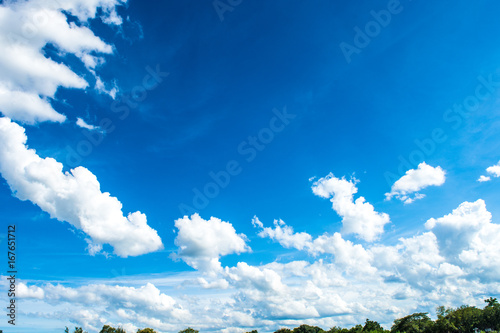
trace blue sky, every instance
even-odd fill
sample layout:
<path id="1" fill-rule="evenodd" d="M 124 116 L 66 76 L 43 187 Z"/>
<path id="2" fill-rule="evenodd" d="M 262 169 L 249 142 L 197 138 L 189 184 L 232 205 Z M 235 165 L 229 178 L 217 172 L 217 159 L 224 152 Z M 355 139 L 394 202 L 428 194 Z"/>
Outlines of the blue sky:
<path id="1" fill-rule="evenodd" d="M 42 326 L 41 332 L 52 332 L 68 326 L 81 326 L 93 333 L 105 325 L 122 326 L 131 332 L 148 325 L 160 332 L 175 332 L 188 326 L 204 331 L 242 332 L 255 328 L 265 333 L 307 322 L 327 329 L 336 325 L 349 327 L 370 317 L 389 327 L 394 319 L 418 310 L 434 313 L 436 306 L 482 305 L 482 299 L 500 294 L 498 275 L 500 244 L 498 189 L 500 173 L 499 96 L 500 81 L 498 4 L 492 1 L 477 3 L 458 1 L 452 6 L 407 0 L 364 3 L 215 1 L 149 2 L 109 0 L 34 1 L 0 1 L 0 85 L 0 149 L 2 244 L 6 244 L 7 225 L 17 225 L 18 307 L 17 332 L 28 332 Z"/>

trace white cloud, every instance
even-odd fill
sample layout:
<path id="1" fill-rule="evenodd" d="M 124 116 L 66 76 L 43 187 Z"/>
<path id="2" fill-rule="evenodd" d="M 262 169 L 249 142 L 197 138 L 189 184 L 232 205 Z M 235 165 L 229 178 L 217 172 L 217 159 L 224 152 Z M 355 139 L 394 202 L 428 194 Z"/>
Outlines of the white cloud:
<path id="1" fill-rule="evenodd" d="M 469 274 L 479 277 L 484 280 L 494 280 L 499 281 L 500 267 L 500 261 L 499 257 L 500 249 L 500 225 L 491 223 L 492 215 L 486 208 L 485 200 L 479 199 L 474 202 L 465 202 L 455 209 L 449 214 L 437 219 L 429 219 L 426 223 L 426 227 L 430 229 L 438 237 L 440 250 L 450 263 L 459 266 Z"/>
<path id="2" fill-rule="evenodd" d="M 491 177 L 487 176 L 481 175 L 478 179 L 477 181 L 479 182 L 483 182 L 490 181 L 491 179 Z"/>
<path id="3" fill-rule="evenodd" d="M 403 176 L 392 185 L 390 193 L 386 193 L 386 199 L 390 200 L 393 196 L 407 204 L 411 203 L 426 196 L 417 192 L 429 186 L 439 186 L 445 183 L 445 171 L 440 167 L 432 167 L 423 162 L 419 164 L 417 169 L 412 169 L 407 171 L 404 176 Z"/>
<path id="4" fill-rule="evenodd" d="M 273 262 L 255 266 L 245 262 L 214 271 L 208 277 L 202 264 L 197 274 L 201 283 L 180 290 L 183 280 L 169 275 L 171 283 L 168 288 L 179 295 L 168 295 L 150 282 L 140 287 L 112 286 L 93 283 L 80 287 L 72 288 L 49 284 L 41 286 L 19 284 L 25 306 L 29 300 L 36 302 L 36 311 L 29 312 L 31 316 L 40 317 L 41 306 L 51 312 L 51 306 L 68 308 L 73 322 L 88 328 L 102 326 L 102 322 L 123 323 L 135 330 L 146 326 L 165 331 L 178 331 L 190 326 L 200 330 L 213 331 L 241 329 L 245 330 L 274 331 L 282 326 L 295 327 L 301 324 L 317 325 L 326 329 L 339 325 L 344 327 L 363 322 L 368 317 L 390 327 L 392 320 L 416 311 L 433 312 L 437 305 L 456 306 L 466 304 L 481 306 L 485 295 L 494 295 L 500 292 L 499 277 L 500 225 L 493 224 L 482 200 L 472 203 L 464 202 L 450 214 L 427 223 L 432 230 L 401 239 L 394 245 L 373 244 L 365 246 L 342 239 L 339 233 L 320 236 L 308 243 L 303 249 L 313 255 L 321 254 L 321 258 L 309 257 L 310 261 Z M 184 235 L 178 245 L 188 261 L 198 258 L 217 258 L 225 254 L 241 252 L 245 249 L 244 239 L 238 235 L 230 223 L 214 218 L 206 221 L 195 215 L 177 220 Z M 441 248 L 451 242 L 464 243 L 460 232 L 454 229 L 472 232 L 472 238 L 458 256 L 443 252 Z M 263 229 L 263 223 L 254 218 L 255 225 Z M 225 237 L 231 245 L 225 247 L 222 241 Z M 60 318 L 69 318 L 65 312 Z M 52 310 L 49 318 L 55 318 Z M 210 292 L 205 289 L 209 284 Z"/>
<path id="5" fill-rule="evenodd" d="M 186 216 L 175 221 L 175 226 L 178 230 L 177 236 L 175 242 L 179 249 L 177 253 L 172 256 L 175 258 L 180 258 L 193 268 L 210 273 L 221 270 L 219 257 L 235 253 L 239 254 L 250 251 L 249 246 L 245 243 L 246 236 L 242 234 L 237 234 L 233 226 L 229 223 L 213 217 L 208 220 L 204 220 L 198 214 L 194 214 L 190 217 Z"/>
<path id="6" fill-rule="evenodd" d="M 82 118 L 78 117 L 77 118 L 77 123 L 76 121 L 77 126 L 81 127 L 82 128 L 87 129 L 92 131 L 93 130 L 99 129 L 99 127 L 97 126 L 91 125 L 86 123 Z"/>
<path id="7" fill-rule="evenodd" d="M 43 299 L 45 295 L 44 291 L 42 288 L 35 286 L 29 286 L 29 288 L 26 284 L 22 283 L 18 283 L 20 284 L 17 286 L 18 296 L 21 298 L 28 298 Z"/>
<path id="8" fill-rule="evenodd" d="M 170 331 L 175 326 L 167 323 L 172 322 L 177 323 L 188 322 L 192 317 L 189 311 L 185 309 L 172 297 L 162 292 L 151 283 L 138 287 L 98 284 L 90 284 L 75 288 L 51 284 L 47 284 L 42 287 L 28 286 L 21 281 L 18 285 L 20 292 L 19 297 L 27 299 L 32 298 L 39 299 L 50 305 L 65 304 L 66 309 L 71 308 L 71 313 L 63 315 L 73 322 L 83 325 L 85 329 L 97 331 L 112 317 L 116 323 L 124 319 L 128 321 L 126 327 L 134 329 L 139 325 L 143 327 L 150 325 Z M 36 290 L 37 294 L 24 292 L 28 290 Z"/>
<path id="9" fill-rule="evenodd" d="M 500 177 L 500 161 L 495 165 L 491 166 L 486 169 L 486 172 L 492 176 L 496 178 L 496 177 Z M 492 180 L 490 176 L 481 175 L 478 180 L 480 182 L 484 182 Z"/>
<path id="10" fill-rule="evenodd" d="M 425 224 L 426 228 L 430 229 L 438 237 L 440 245 L 440 250 L 447 256 L 457 255 L 469 246 L 472 240 L 482 228 L 490 223 L 491 219 L 491 213 L 486 210 L 486 206 L 484 201 L 480 199 L 475 202 L 465 202 L 455 209 L 449 214 L 439 218 L 430 218 Z"/>
<path id="11" fill-rule="evenodd" d="M 359 244 L 353 244 L 351 241 L 343 239 L 340 233 L 334 233 L 332 236 L 325 234 L 313 239 L 311 235 L 304 232 L 294 234 L 292 226 L 288 226 L 281 220 L 274 220 L 274 228 L 264 227 L 262 222 L 258 218 L 254 217 L 252 223 L 263 230 L 257 234 L 263 238 L 267 237 L 276 241 L 285 248 L 294 248 L 300 250 L 305 250 L 309 253 L 315 256 L 322 254 L 330 254 L 334 256 L 335 263 L 344 269 L 349 273 L 373 273 L 374 269 L 371 265 L 372 255 L 368 252 Z"/>
<path id="12" fill-rule="evenodd" d="M 298 233 L 294 233 L 292 226 L 288 226 L 281 220 L 274 220 L 274 228 L 264 227 L 261 221 L 256 217 L 252 220 L 252 225 L 262 228 L 258 235 L 261 237 L 269 237 L 270 239 L 278 241 L 280 244 L 286 248 L 295 248 L 301 250 L 309 244 L 312 238 L 311 235 L 304 232 Z"/>
<path id="13" fill-rule="evenodd" d="M 500 177 L 500 161 L 495 165 L 491 166 L 486 169 L 487 172 L 495 177 Z"/>
<path id="14" fill-rule="evenodd" d="M 384 230 L 384 225 L 390 222 L 389 214 L 383 213 L 378 213 L 370 203 L 365 202 L 365 198 L 361 196 L 354 201 L 353 196 L 358 191 L 355 185 L 356 180 L 347 181 L 345 178 L 339 179 L 332 174 L 329 175 L 314 182 L 312 189 L 314 194 L 324 198 L 331 198 L 332 207 L 342 219 L 343 226 L 342 232 L 348 234 L 355 234 L 367 241 L 375 241 Z"/>
<path id="15" fill-rule="evenodd" d="M 115 99 L 116 95 L 118 92 L 118 88 L 116 85 L 116 83 L 113 83 L 113 87 L 109 89 L 106 88 L 104 82 L 98 77 L 96 77 L 95 89 L 100 92 L 108 95 L 112 98 Z"/>
<path id="16" fill-rule="evenodd" d="M 40 158 L 33 149 L 29 149 L 26 145 L 27 138 L 22 127 L 5 118 L 0 118 L 0 172 L 7 182 L 15 196 L 22 200 L 29 200 L 38 206 L 52 217 L 62 221 L 66 221 L 87 234 L 91 239 L 93 244 L 101 245 L 106 243 L 112 245 L 116 254 L 123 257 L 134 256 L 158 250 L 164 247 L 156 231 L 147 225 L 146 216 L 140 212 L 130 213 L 127 217 L 123 216 L 121 203 L 107 192 L 101 192 L 100 185 L 95 176 L 86 168 L 78 167 L 68 172 L 62 172 L 63 165 L 52 158 Z"/>
<path id="17" fill-rule="evenodd" d="M 282 282 L 280 275 L 273 270 L 266 268 L 260 268 L 246 264 L 248 263 L 239 262 L 236 267 L 228 268 L 226 266 L 224 274 L 230 279 L 232 284 L 236 284 L 240 288 L 244 288 L 253 289 L 264 292 L 281 292 L 285 291 L 285 287 Z"/>
<path id="18" fill-rule="evenodd" d="M 3 75 L 0 79 L 0 112 L 11 119 L 29 124 L 46 121 L 62 122 L 67 118 L 54 110 L 50 103 L 59 87 L 83 89 L 89 85 L 85 80 L 66 65 L 57 62 L 47 57 L 42 49 L 50 43 L 62 54 L 75 54 L 93 74 L 96 66 L 103 63 L 103 58 L 94 54 L 109 54 L 113 52 L 113 48 L 94 34 L 85 24 L 79 25 L 68 22 L 63 10 L 78 17 L 82 23 L 96 16 L 97 8 L 102 8 L 103 21 L 108 24 L 120 24 L 121 20 L 117 15 L 115 6 L 124 2 L 112 0 L 85 1 L 81 0 L 57 1 L 32 0 L 15 2 L 9 1 L 0 6 L 0 50 L 0 71 Z"/>
<path id="19" fill-rule="evenodd" d="M 335 233 L 331 236 L 323 235 L 315 239 L 310 248 L 310 252 L 314 254 L 325 253 L 334 255 L 334 262 L 346 272 L 352 274 L 373 274 L 376 270 L 371 264 L 373 260 L 373 255 L 364 249 L 362 245 L 358 244 L 353 244 L 351 241 L 343 239 L 340 233 Z"/>

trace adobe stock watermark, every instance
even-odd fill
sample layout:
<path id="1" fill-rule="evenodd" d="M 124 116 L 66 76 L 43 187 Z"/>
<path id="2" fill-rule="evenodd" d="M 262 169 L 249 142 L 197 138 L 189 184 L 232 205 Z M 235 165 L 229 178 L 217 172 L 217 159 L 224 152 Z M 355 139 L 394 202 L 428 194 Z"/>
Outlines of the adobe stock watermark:
<path id="1" fill-rule="evenodd" d="M 240 174 L 243 170 L 243 163 L 234 158 L 228 161 L 223 169 L 216 172 L 210 171 L 208 175 L 210 179 L 205 185 L 200 188 L 196 187 L 192 189 L 193 193 L 192 201 L 190 205 L 183 203 L 179 204 L 178 207 L 182 215 L 191 215 L 207 207 L 212 199 L 218 196 L 222 190 L 226 188 L 234 177 Z M 284 130 L 296 116 L 296 115 L 287 112 L 286 105 L 281 112 L 276 108 L 272 110 L 273 115 L 270 119 L 266 127 L 261 128 L 256 135 L 251 135 L 237 145 L 236 150 L 239 156 L 247 163 L 251 163 L 258 155 L 258 153 L 262 151 L 274 140 L 275 136 Z"/>
<path id="2" fill-rule="evenodd" d="M 49 23 L 59 11 L 58 8 L 63 8 L 59 1 L 55 0 L 48 0 L 44 2 L 43 1 L 44 7 L 34 4 L 29 14 L 22 17 L 22 25 L 19 32 L 9 32 L 7 36 L 10 42 L 17 44 L 28 44 L 30 39 L 32 39 L 38 35 L 40 29 Z"/>
<path id="3" fill-rule="evenodd" d="M 131 109 L 137 108 L 147 97 L 149 92 L 157 88 L 169 74 L 168 72 L 162 72 L 158 63 L 155 68 L 146 65 L 145 69 L 146 73 L 141 82 L 132 88 L 130 94 L 124 94 L 112 102 L 110 109 L 113 113 L 118 115 L 118 119 L 122 121 L 126 119 L 130 114 Z M 66 164 L 71 168 L 79 166 L 83 159 L 91 154 L 94 148 L 98 146 L 103 142 L 106 135 L 112 133 L 116 128 L 111 118 L 102 118 L 98 125 L 98 129 L 92 130 L 82 129 L 82 133 L 85 138 L 79 141 L 74 148 L 68 145 L 66 147 Z"/>
<path id="4" fill-rule="evenodd" d="M 351 63 L 353 54 L 360 54 L 362 50 L 366 48 L 371 42 L 375 38 L 380 34 L 382 30 L 390 24 L 394 15 L 400 14 L 404 9 L 399 0 L 389 0 L 386 6 L 386 9 L 382 9 L 378 11 L 372 10 L 371 9 L 370 14 L 373 19 L 367 22 L 363 27 L 363 29 L 358 26 L 353 27 L 355 34 L 353 38 L 352 44 L 342 41 L 339 46 L 347 63 Z"/>
<path id="5" fill-rule="evenodd" d="M 500 88 L 500 68 L 486 77 L 482 76 L 477 77 L 478 83 L 474 89 L 474 93 L 467 96 L 459 103 L 456 103 L 444 112 L 442 118 L 444 122 L 450 124 L 452 131 L 457 131 L 463 124 L 480 106 L 484 102 L 493 96 Z M 446 133 L 446 130 L 440 127 L 435 127 L 426 138 L 419 140 L 415 138 L 414 142 L 417 148 L 411 151 L 407 157 L 400 155 L 398 157 L 399 163 L 397 173 L 385 172 L 384 176 L 387 183 L 390 186 L 410 169 L 413 169 L 435 152 L 438 145 L 447 141 L 449 137 Z"/>
<path id="6" fill-rule="evenodd" d="M 224 16 L 226 12 L 233 12 L 236 7 L 240 5 L 243 1 L 244 0 L 213 0 L 212 4 L 221 22 L 224 21 Z"/>

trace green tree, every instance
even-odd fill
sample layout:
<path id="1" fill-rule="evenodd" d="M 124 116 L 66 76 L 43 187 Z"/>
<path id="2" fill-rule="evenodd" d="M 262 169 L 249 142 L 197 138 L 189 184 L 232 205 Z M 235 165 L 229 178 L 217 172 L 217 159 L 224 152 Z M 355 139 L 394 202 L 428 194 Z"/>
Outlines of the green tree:
<path id="1" fill-rule="evenodd" d="M 475 328 L 481 328 L 482 310 L 472 306 L 464 305 L 450 312 L 448 316 L 450 323 L 456 328 L 456 332 L 465 333 L 473 333 Z"/>
<path id="2" fill-rule="evenodd" d="M 384 330 L 380 324 L 378 322 L 369 320 L 370 319 L 366 319 L 365 324 L 363 327 L 362 331 L 365 332 L 383 332 Z"/>
<path id="3" fill-rule="evenodd" d="M 274 332 L 275 333 L 290 333 L 293 331 L 287 328 L 281 328 Z"/>
<path id="4" fill-rule="evenodd" d="M 498 306 L 499 304 L 497 300 L 497 298 L 489 297 L 491 298 L 489 298 L 483 301 L 487 303 L 487 306 L 486 307 Z"/>
<path id="5" fill-rule="evenodd" d="M 305 325 L 301 325 L 298 327 L 294 328 L 292 332 L 295 333 L 324 333 L 324 331 L 322 328 L 315 326 Z"/>
<path id="6" fill-rule="evenodd" d="M 82 327 L 75 327 L 74 333 L 88 333 L 85 331 L 83 331 Z"/>
<path id="7" fill-rule="evenodd" d="M 414 313 L 416 314 L 409 315 L 399 319 L 395 320 L 393 325 L 391 328 L 392 333 L 400 332 L 413 333 L 417 333 L 430 332 L 431 328 L 432 328 L 433 324 L 432 320 L 428 317 L 427 313 Z"/>
<path id="8" fill-rule="evenodd" d="M 352 333 L 359 333 L 363 331 L 363 326 L 359 324 L 356 325 L 347 330 L 347 332 Z"/>
<path id="9" fill-rule="evenodd" d="M 500 330 L 500 305 L 495 298 L 490 298 L 484 301 L 489 304 L 482 310 L 481 319 L 481 329 L 485 330 L 486 329 L 492 329 L 498 331 Z"/>
<path id="10" fill-rule="evenodd" d="M 349 331 L 348 329 L 340 327 L 341 326 L 335 326 L 331 328 L 329 328 L 331 329 L 326 332 L 328 333 L 348 333 Z"/>
<path id="11" fill-rule="evenodd" d="M 456 332 L 457 328 L 454 326 L 450 320 L 450 315 L 453 311 L 453 309 L 444 307 L 445 306 L 440 306 L 436 308 L 437 316 L 438 317 L 434 325 L 434 332 L 439 333 L 447 333 Z"/>
<path id="12" fill-rule="evenodd" d="M 180 331 L 177 333 L 199 333 L 199 331 L 194 329 L 190 327 L 187 327 L 189 328 Z"/>
<path id="13" fill-rule="evenodd" d="M 248 333 L 258 333 L 258 331 L 257 330 L 253 330 L 249 332 L 245 332 Z"/>
<path id="14" fill-rule="evenodd" d="M 136 332 L 139 333 L 157 333 L 156 331 L 150 328 L 143 328 L 145 329 L 140 329 Z"/>
<path id="15" fill-rule="evenodd" d="M 104 325 L 100 332 L 98 333 L 116 333 L 116 329 L 115 328 L 108 325 Z"/>

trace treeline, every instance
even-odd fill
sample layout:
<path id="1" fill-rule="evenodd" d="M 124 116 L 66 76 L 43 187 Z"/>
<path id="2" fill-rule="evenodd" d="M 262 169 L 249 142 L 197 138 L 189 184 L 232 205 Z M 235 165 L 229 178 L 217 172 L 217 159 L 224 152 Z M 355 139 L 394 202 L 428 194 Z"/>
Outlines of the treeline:
<path id="1" fill-rule="evenodd" d="M 319 327 L 307 325 L 301 325 L 292 330 L 287 328 L 281 328 L 273 333 L 481 333 L 500 333 L 500 305 L 496 298 L 491 297 L 485 300 L 486 306 L 482 309 L 471 306 L 464 305 L 457 308 L 446 308 L 442 306 L 437 308 L 437 320 L 431 320 L 427 313 L 415 313 L 395 320 L 390 330 L 385 330 L 378 322 L 367 319 L 363 325 L 359 324 L 351 328 L 333 327 L 326 331 Z M 115 328 L 105 325 L 99 333 L 127 333 L 121 328 Z M 150 328 L 145 328 L 137 330 L 137 333 L 158 333 Z M 191 328 L 188 328 L 177 333 L 199 333 L 199 331 Z M 80 327 L 76 327 L 73 333 L 87 333 Z M 246 333 L 258 333 L 257 329 Z M 70 333 L 68 328 L 66 327 L 65 333 Z"/>

